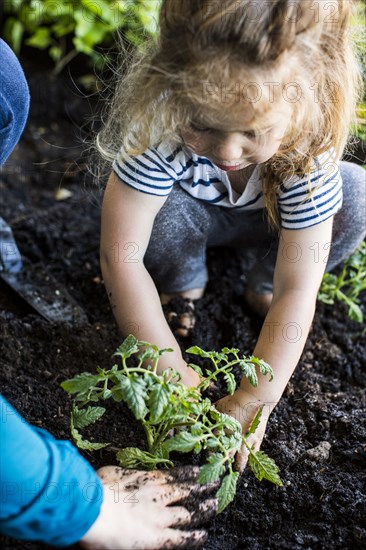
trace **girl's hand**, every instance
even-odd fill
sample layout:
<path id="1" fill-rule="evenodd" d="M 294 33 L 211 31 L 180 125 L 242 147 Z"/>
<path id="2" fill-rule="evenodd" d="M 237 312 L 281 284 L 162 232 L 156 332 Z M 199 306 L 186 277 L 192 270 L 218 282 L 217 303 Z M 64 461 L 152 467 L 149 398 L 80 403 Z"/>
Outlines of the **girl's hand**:
<path id="1" fill-rule="evenodd" d="M 186 365 L 179 369 L 179 372 L 181 376 L 181 378 L 180 382 L 190 388 L 191 387 L 195 387 L 199 385 L 201 381 L 201 380 L 198 374 L 192 368 L 187 366 L 187 364 L 184 364 Z"/>
<path id="2" fill-rule="evenodd" d="M 160 359 L 157 371 L 160 375 L 165 368 L 173 367 L 180 374 L 181 378 L 179 382 L 183 384 L 189 388 L 198 386 L 201 381 L 199 376 L 190 366 L 189 368 L 187 364 L 182 357 L 178 357 L 173 355 L 172 353 L 168 353 L 160 358 Z"/>
<path id="3" fill-rule="evenodd" d="M 254 445 L 253 451 L 255 452 L 259 450 L 262 442 L 269 417 L 273 409 L 275 404 L 271 403 L 270 405 L 264 403 L 252 395 L 239 388 L 232 395 L 226 396 L 215 403 L 215 406 L 220 412 L 228 414 L 235 418 L 241 424 L 243 435 L 247 433 L 260 407 L 264 405 L 260 422 L 254 434 L 247 437 L 247 443 L 251 449 Z M 235 468 L 242 473 L 245 468 L 249 457 L 249 451 L 243 442 L 241 450 L 237 453 L 235 463 Z"/>
<path id="4" fill-rule="evenodd" d="M 217 512 L 217 500 L 208 496 L 211 491 L 217 489 L 217 485 L 202 486 L 195 483 L 200 468 L 190 467 L 173 470 L 169 472 L 159 471 L 149 472 L 124 469 L 112 466 L 99 469 L 98 474 L 103 482 L 104 492 L 100 515 L 81 541 L 83 547 L 90 550 L 149 550 L 181 548 L 191 548 L 202 544 L 206 538 L 206 532 L 202 530 L 187 531 L 180 529 L 206 522 Z M 179 502 L 189 497 L 194 508 L 189 511 Z"/>

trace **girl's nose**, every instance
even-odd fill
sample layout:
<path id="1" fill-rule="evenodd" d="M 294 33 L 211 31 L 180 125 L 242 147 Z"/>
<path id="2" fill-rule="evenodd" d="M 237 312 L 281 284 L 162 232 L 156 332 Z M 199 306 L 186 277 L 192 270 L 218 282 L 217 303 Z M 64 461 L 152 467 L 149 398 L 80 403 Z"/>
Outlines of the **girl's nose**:
<path id="1" fill-rule="evenodd" d="M 214 145 L 214 153 L 218 161 L 229 162 L 238 161 L 242 159 L 243 154 L 243 150 L 241 145 L 238 141 L 234 136 L 229 136 L 224 138 Z"/>

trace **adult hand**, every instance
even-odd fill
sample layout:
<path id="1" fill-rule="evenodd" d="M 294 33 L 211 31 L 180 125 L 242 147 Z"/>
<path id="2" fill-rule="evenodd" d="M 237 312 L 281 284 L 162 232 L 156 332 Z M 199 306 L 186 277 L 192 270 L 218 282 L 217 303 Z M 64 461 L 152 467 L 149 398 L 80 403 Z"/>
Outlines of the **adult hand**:
<path id="1" fill-rule="evenodd" d="M 101 511 L 96 521 L 79 543 L 88 550 L 149 550 L 183 548 L 192 548 L 200 545 L 205 541 L 207 533 L 203 530 L 184 531 L 180 529 L 208 521 L 217 511 L 217 500 L 209 495 L 217 487 L 217 483 L 205 486 L 197 485 L 196 480 L 199 470 L 195 466 L 166 471 L 149 472 L 124 469 L 108 465 L 97 472 L 103 482 L 104 496 Z M 180 504 L 182 500 L 190 498 L 190 510 Z"/>
<path id="2" fill-rule="evenodd" d="M 260 422 L 254 434 L 249 435 L 246 441 L 250 448 L 255 452 L 259 450 L 263 439 L 270 414 L 273 409 L 275 404 L 267 404 L 261 401 L 254 396 L 238 388 L 233 395 L 226 396 L 215 403 L 215 406 L 220 412 L 225 413 L 235 418 L 241 424 L 243 436 L 248 432 L 255 417 L 261 406 L 263 406 Z M 243 442 L 241 450 L 237 453 L 235 463 L 235 469 L 241 472 L 245 469 L 249 456 L 249 450 Z"/>

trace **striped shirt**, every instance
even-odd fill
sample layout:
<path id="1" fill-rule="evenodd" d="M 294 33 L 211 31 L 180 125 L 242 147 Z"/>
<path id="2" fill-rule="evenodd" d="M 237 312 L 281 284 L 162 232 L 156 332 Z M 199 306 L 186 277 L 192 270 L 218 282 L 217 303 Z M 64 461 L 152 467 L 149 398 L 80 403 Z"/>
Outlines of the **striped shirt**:
<path id="1" fill-rule="evenodd" d="M 113 164 L 114 171 L 123 182 L 141 192 L 159 196 L 167 196 L 177 181 L 189 194 L 198 199 L 221 207 L 242 209 L 243 211 L 264 208 L 264 204 L 259 165 L 256 166 L 244 190 L 241 194 L 233 189 L 227 173 L 206 158 L 198 156 L 183 146 L 173 149 L 169 144 L 161 143 L 157 148 L 150 148 L 140 155 L 125 158 L 120 151 Z M 310 174 L 310 178 L 294 176 L 283 182 L 277 194 L 277 198 L 282 227 L 286 229 L 301 229 L 321 223 L 336 213 L 342 206 L 342 182 L 338 164 L 335 160 L 335 150 L 331 149 L 314 160 Z"/>

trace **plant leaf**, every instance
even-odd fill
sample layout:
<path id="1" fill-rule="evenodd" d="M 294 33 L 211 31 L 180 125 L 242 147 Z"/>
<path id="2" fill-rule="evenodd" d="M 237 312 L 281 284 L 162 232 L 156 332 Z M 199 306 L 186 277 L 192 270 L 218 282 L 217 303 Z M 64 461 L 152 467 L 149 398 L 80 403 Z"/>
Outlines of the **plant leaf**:
<path id="1" fill-rule="evenodd" d="M 153 424 L 158 423 L 163 414 L 166 408 L 169 404 L 169 399 L 170 395 L 169 390 L 166 384 L 156 384 L 152 390 L 150 394 L 148 403 L 150 412 L 150 422 Z"/>
<path id="2" fill-rule="evenodd" d="M 363 323 L 364 318 L 363 313 L 360 307 L 355 303 L 351 304 L 353 305 L 350 305 L 348 314 L 351 320 L 358 321 L 356 322 Z"/>
<path id="3" fill-rule="evenodd" d="M 242 431 L 241 424 L 233 417 L 225 413 L 219 413 L 219 417 L 217 418 L 216 423 L 220 422 L 224 427 L 224 428 L 233 432 L 233 433 L 237 432 L 241 433 Z"/>
<path id="4" fill-rule="evenodd" d="M 202 369 L 198 365 L 191 363 L 189 363 L 188 366 L 190 367 L 202 377 L 203 377 L 203 373 Z"/>
<path id="5" fill-rule="evenodd" d="M 71 379 L 69 379 L 61 383 L 61 387 L 67 392 L 71 394 L 78 393 L 84 393 L 88 391 L 92 387 L 96 385 L 103 378 L 99 375 L 94 375 L 90 373 L 83 373 L 78 375 Z"/>
<path id="6" fill-rule="evenodd" d="M 264 406 L 263 404 L 258 411 L 251 425 L 249 430 L 245 435 L 245 437 L 248 437 L 250 435 L 254 434 L 260 422 Z"/>
<path id="7" fill-rule="evenodd" d="M 248 379 L 251 384 L 255 387 L 257 387 L 258 383 L 258 379 L 255 368 L 254 364 L 252 363 L 250 359 L 245 359 L 239 362 L 239 364 L 243 373 Z"/>
<path id="8" fill-rule="evenodd" d="M 150 453 L 135 447 L 128 447 L 121 450 L 117 452 L 116 457 L 118 461 L 121 466 L 126 468 L 149 469 L 147 470 L 155 469 L 157 465 L 161 463 L 170 466 L 174 465 L 170 460 L 160 457 L 155 456 Z"/>
<path id="9" fill-rule="evenodd" d="M 227 372 L 224 376 L 225 381 L 226 381 L 228 393 L 231 395 L 233 394 L 236 388 L 236 383 L 235 378 L 233 374 L 229 372 Z"/>
<path id="10" fill-rule="evenodd" d="M 269 374 L 270 376 L 270 382 L 273 378 L 273 370 L 271 366 L 263 360 L 256 357 L 252 355 L 249 359 L 253 364 L 258 366 L 262 375 L 266 375 Z"/>
<path id="11" fill-rule="evenodd" d="M 213 482 L 217 480 L 223 474 L 225 470 L 224 461 L 225 460 L 221 454 L 217 453 L 214 453 L 208 457 L 208 463 L 202 466 L 201 466 L 199 475 L 197 481 L 201 484 L 205 484 Z"/>
<path id="12" fill-rule="evenodd" d="M 204 358 L 210 358 L 212 355 L 212 353 L 204 351 L 200 347 L 196 346 L 192 346 L 186 350 L 186 353 L 197 355 Z"/>
<path id="13" fill-rule="evenodd" d="M 239 476 L 239 472 L 231 472 L 224 477 L 221 485 L 216 495 L 218 499 L 218 513 L 221 513 L 233 500 L 235 496 L 237 483 Z"/>
<path id="14" fill-rule="evenodd" d="M 106 447 L 110 445 L 110 443 L 97 443 L 91 442 L 83 438 L 76 428 L 72 425 L 72 421 L 71 424 L 71 434 L 75 443 L 78 448 L 85 450 L 99 450 Z"/>
<path id="15" fill-rule="evenodd" d="M 128 358 L 139 350 L 138 344 L 137 346 L 138 341 L 136 337 L 130 334 L 118 348 L 114 354 L 115 355 L 122 357 L 123 359 L 127 359 Z"/>
<path id="16" fill-rule="evenodd" d="M 165 441 L 163 445 L 168 452 L 175 451 L 183 452 L 183 453 L 192 451 L 197 443 L 199 443 L 201 439 L 201 436 L 192 434 L 190 432 L 182 431 L 176 435 L 172 438 Z"/>
<path id="17" fill-rule="evenodd" d="M 145 401 L 146 395 L 146 387 L 145 385 L 144 378 L 133 372 L 131 375 L 120 380 L 119 384 L 117 384 L 116 389 L 121 391 L 122 398 L 127 404 L 133 413 L 136 419 L 140 420 L 145 417 L 148 411 Z"/>
<path id="18" fill-rule="evenodd" d="M 240 352 L 240 350 L 236 348 L 229 348 L 225 347 L 221 350 L 224 354 L 228 355 L 229 354 L 236 354 Z"/>
<path id="19" fill-rule="evenodd" d="M 275 464 L 274 460 L 269 457 L 263 451 L 259 451 L 255 453 L 250 451 L 249 456 L 248 463 L 256 478 L 260 481 L 263 479 L 266 479 L 271 482 L 280 486 L 284 486 L 278 474 L 279 470 L 278 466 Z"/>
<path id="20" fill-rule="evenodd" d="M 102 417 L 106 409 L 102 407 L 93 407 L 89 406 L 89 407 L 83 409 L 79 409 L 75 404 L 72 410 L 72 414 L 73 424 L 75 428 L 83 428 L 94 423 Z"/>

